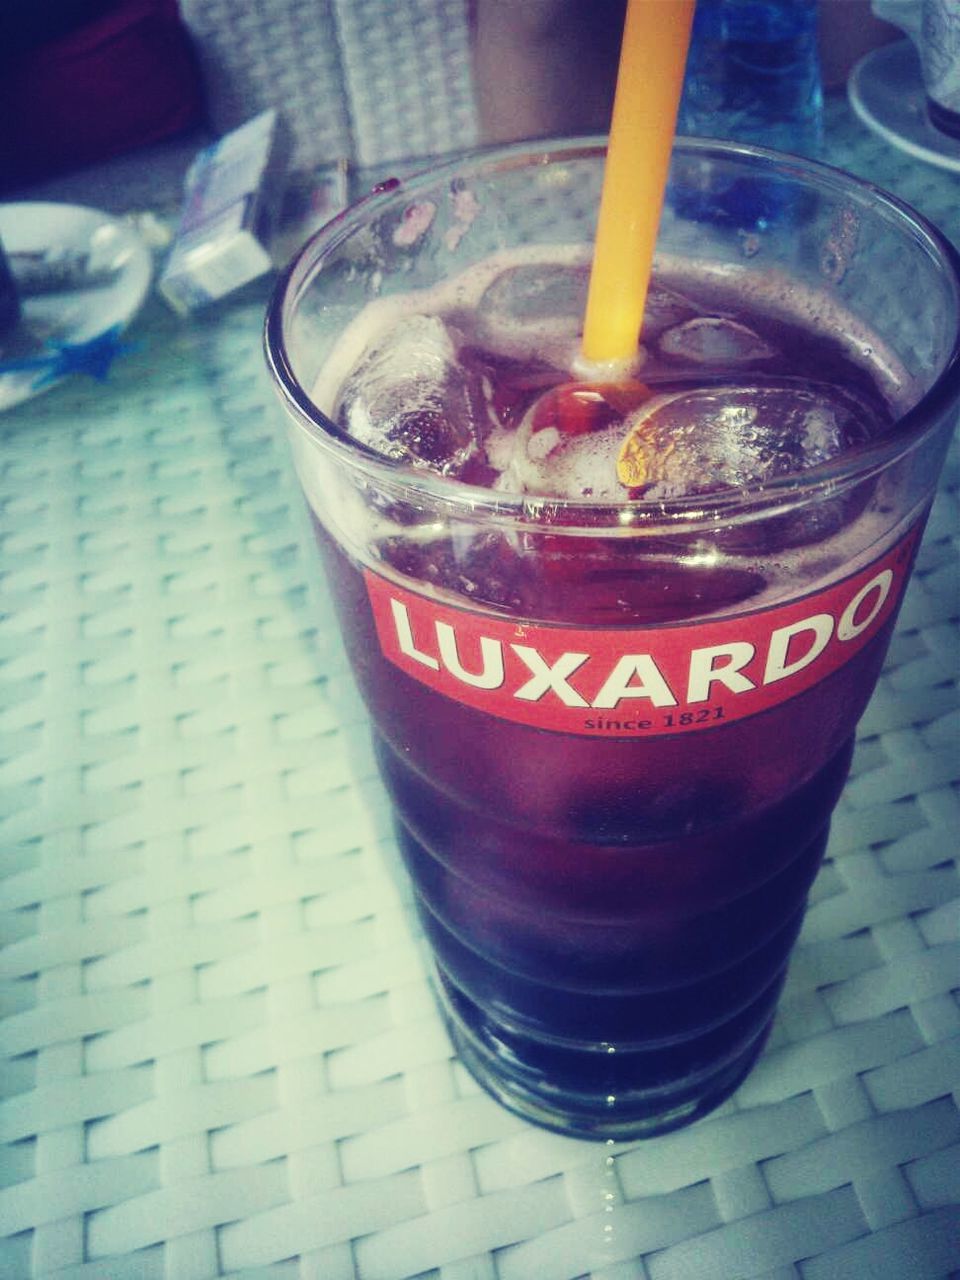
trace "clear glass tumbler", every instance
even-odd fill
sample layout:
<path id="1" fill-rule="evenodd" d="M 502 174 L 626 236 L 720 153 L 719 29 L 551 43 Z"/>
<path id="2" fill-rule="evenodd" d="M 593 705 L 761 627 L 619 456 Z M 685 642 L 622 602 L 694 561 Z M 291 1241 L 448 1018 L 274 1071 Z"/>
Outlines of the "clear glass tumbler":
<path id="1" fill-rule="evenodd" d="M 459 1055 L 488 1091 L 522 1116 L 564 1132 L 600 1138 L 650 1135 L 692 1121 L 732 1093 L 762 1049 L 849 762 L 855 728 L 874 688 L 932 497 L 960 395 L 960 278 L 955 250 L 914 212 L 871 186 L 820 165 L 736 145 L 677 141 L 657 259 L 750 300 L 777 297 L 817 333 L 863 332 L 863 359 L 883 353 L 893 418 L 883 431 L 834 460 L 759 484 L 667 499 L 540 499 L 460 482 L 385 456 L 352 438 L 315 403 L 314 386 L 345 330 L 371 301 L 433 286 L 500 251 L 546 254 L 593 239 L 604 147 L 579 141 L 481 152 L 374 191 L 313 238 L 281 279 L 267 317 L 266 348 L 354 671 L 364 697 L 433 966 L 437 995 Z M 755 212 L 773 193 L 782 216 L 759 227 Z"/>

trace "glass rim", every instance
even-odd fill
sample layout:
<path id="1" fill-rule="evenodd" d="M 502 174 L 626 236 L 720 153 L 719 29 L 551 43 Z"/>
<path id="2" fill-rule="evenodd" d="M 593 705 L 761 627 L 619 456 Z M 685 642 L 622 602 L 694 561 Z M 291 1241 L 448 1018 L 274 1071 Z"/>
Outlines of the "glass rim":
<path id="1" fill-rule="evenodd" d="M 309 238 L 278 277 L 266 314 L 263 339 L 267 363 L 288 414 L 307 437 L 341 463 L 383 486 L 384 491 L 497 522 L 549 524 L 559 532 L 600 525 L 620 526 L 625 533 L 653 524 L 658 527 L 699 526 L 810 501 L 820 491 L 834 495 L 888 467 L 923 442 L 952 405 L 960 401 L 960 252 L 936 226 L 906 202 L 876 184 L 819 161 L 738 142 L 677 136 L 673 155 L 762 163 L 821 187 L 852 195 L 911 233 L 946 270 L 956 299 L 957 329 L 951 349 L 931 387 L 883 435 L 833 459 L 798 473 L 788 473 L 746 488 L 728 486 L 700 494 L 667 499 L 624 498 L 603 500 L 499 492 L 387 457 L 350 436 L 315 405 L 292 368 L 284 336 L 288 310 L 335 250 L 353 233 L 396 202 L 408 203 L 455 176 L 462 180 L 518 168 L 601 156 L 606 150 L 606 136 L 521 142 L 470 150 L 436 162 L 405 177 L 386 179 L 346 208 Z"/>

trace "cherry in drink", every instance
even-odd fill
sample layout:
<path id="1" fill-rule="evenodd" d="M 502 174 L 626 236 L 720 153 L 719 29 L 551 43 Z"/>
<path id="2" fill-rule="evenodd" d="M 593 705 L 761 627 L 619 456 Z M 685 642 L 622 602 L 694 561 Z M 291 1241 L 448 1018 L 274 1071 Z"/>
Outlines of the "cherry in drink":
<path id="1" fill-rule="evenodd" d="M 692 143 L 678 158 L 671 203 L 636 367 L 615 379 L 577 376 L 576 357 L 587 267 L 590 199 L 599 177 L 600 153 L 569 145 L 545 160 L 510 151 L 416 181 L 411 191 L 382 195 L 308 252 L 279 291 L 268 326 L 268 351 L 294 419 L 291 438 L 359 686 L 366 700 L 447 1023 L 466 1066 L 505 1104 L 545 1126 L 592 1137 L 646 1136 L 694 1120 L 732 1092 L 762 1049 L 849 763 L 854 730 L 878 676 L 928 507 L 956 395 L 957 280 L 951 254 L 931 230 L 912 270 L 926 270 L 938 320 L 880 313 L 875 271 L 832 261 L 851 207 L 886 254 L 915 219 L 835 174 Z M 753 181 L 782 183 L 797 216 L 792 226 L 741 225 L 729 209 Z M 409 245 L 410 206 L 423 233 Z"/>

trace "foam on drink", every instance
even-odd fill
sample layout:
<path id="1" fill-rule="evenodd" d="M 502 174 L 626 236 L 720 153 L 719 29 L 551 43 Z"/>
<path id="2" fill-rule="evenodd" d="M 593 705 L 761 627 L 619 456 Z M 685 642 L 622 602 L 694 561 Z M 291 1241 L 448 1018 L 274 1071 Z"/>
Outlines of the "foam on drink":
<path id="1" fill-rule="evenodd" d="M 777 279 L 733 297 L 734 282 L 686 273 L 671 263 L 652 285 L 636 377 L 621 390 L 573 382 L 580 337 L 579 318 L 588 249 L 581 247 L 545 254 L 499 254 L 435 289 L 373 301 L 343 335 L 314 388 L 316 403 L 354 439 L 388 458 L 472 483 L 471 463 L 488 469 L 479 483 L 511 493 L 611 500 L 675 498 L 758 482 L 790 470 L 804 471 L 886 430 L 905 393 L 906 377 L 891 355 L 850 316 L 840 316 L 836 305 L 795 287 L 777 292 Z M 670 476 L 669 491 L 618 481 L 617 458 L 625 438 L 637 433 L 657 440 Z M 847 336 L 844 346 L 817 336 L 826 326 Z M 651 455 L 650 486 L 658 484 L 656 461 Z M 542 465 L 558 451 L 556 474 Z M 699 412 L 706 435 L 694 434 Z M 587 468 L 581 484 L 574 479 L 580 466 Z"/>

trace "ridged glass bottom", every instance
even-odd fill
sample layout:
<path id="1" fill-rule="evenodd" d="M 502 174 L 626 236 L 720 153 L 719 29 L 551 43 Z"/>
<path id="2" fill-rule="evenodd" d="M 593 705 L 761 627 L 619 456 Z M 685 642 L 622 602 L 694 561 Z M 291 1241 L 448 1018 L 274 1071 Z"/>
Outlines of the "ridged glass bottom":
<path id="1" fill-rule="evenodd" d="M 611 1055 L 617 1058 L 617 1071 L 611 1074 L 608 1093 L 566 1089 L 552 1076 L 543 1074 L 522 1057 L 523 1044 L 512 1044 L 501 1026 L 493 1024 L 474 1003 L 453 988 L 434 965 L 433 985 L 440 1009 L 461 1061 L 482 1087 L 504 1107 L 539 1126 L 570 1136 L 598 1140 L 627 1140 L 652 1137 L 689 1124 L 717 1108 L 740 1086 L 760 1054 L 770 1031 L 782 976 L 766 996 L 771 1011 L 758 1031 L 755 1025 L 726 1057 L 713 1061 L 704 1069 L 660 1087 L 623 1086 L 619 1080 L 630 1070 L 632 1054 Z M 608 1050 L 598 1045 L 591 1056 L 601 1060 Z"/>
<path id="2" fill-rule="evenodd" d="M 381 740 L 380 765 L 393 797 L 399 846 L 412 879 L 424 937 L 432 956 L 438 1000 L 461 1058 L 483 1087 L 511 1111 L 564 1134 L 600 1139 L 628 1139 L 652 1135 L 687 1124 L 724 1102 L 747 1074 L 767 1038 L 810 887 L 825 851 L 831 810 L 846 776 L 850 751 L 848 743 L 800 788 L 769 808 L 679 839 L 647 844 L 576 842 L 542 831 L 526 831 L 455 802 Z M 585 819 L 570 807 L 566 823 Z M 620 812 L 605 801 L 603 814 Z M 687 796 L 686 814 L 697 815 Z"/>

